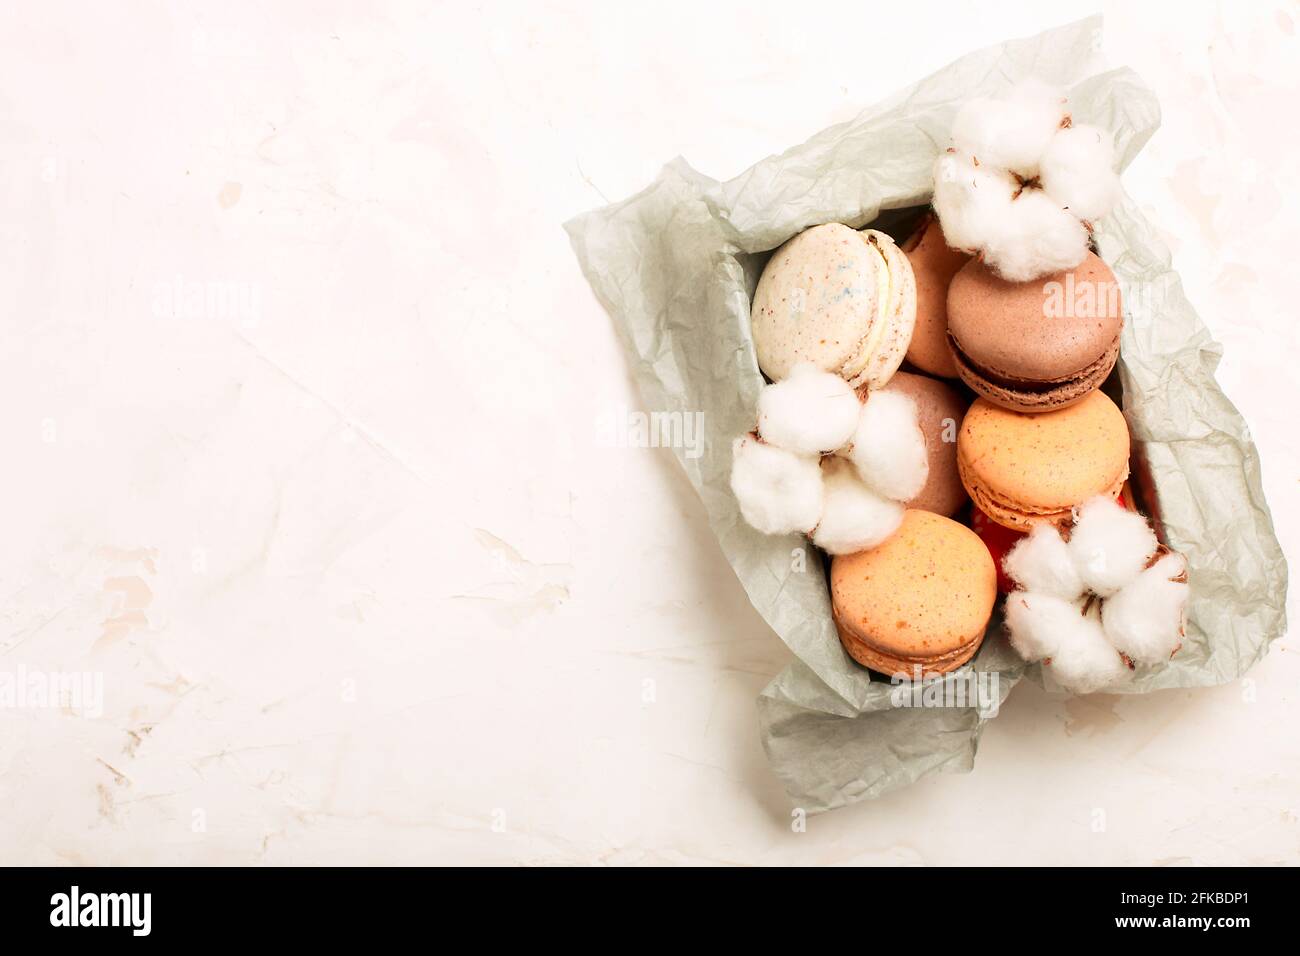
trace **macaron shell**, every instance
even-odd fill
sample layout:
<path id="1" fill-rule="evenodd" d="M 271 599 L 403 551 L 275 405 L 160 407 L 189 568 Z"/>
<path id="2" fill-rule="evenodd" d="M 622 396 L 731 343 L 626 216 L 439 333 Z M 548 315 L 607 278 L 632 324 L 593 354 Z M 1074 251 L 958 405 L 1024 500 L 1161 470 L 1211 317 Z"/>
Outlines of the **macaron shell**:
<path id="1" fill-rule="evenodd" d="M 862 237 L 879 251 L 885 262 L 888 274 L 889 301 L 884 314 L 885 325 L 879 338 L 872 336 L 865 341 L 865 362 L 860 373 L 849 380 L 852 385 L 876 389 L 887 384 L 904 360 L 914 331 L 917 310 L 915 277 L 909 261 L 890 236 L 879 231 L 867 229 L 861 232 Z"/>
<path id="2" fill-rule="evenodd" d="M 952 278 L 947 302 L 950 339 L 971 367 L 1009 383 L 1058 383 L 1071 381 L 1096 364 L 1118 340 L 1122 324 L 1122 312 L 1117 281 L 1108 266 L 1091 251 L 1077 268 L 1031 282 L 1013 283 L 998 277 L 984 263 L 973 259 Z"/>
<path id="3" fill-rule="evenodd" d="M 922 661 L 903 657 L 892 656 L 877 649 L 857 638 L 852 632 L 845 629 L 836 618 L 837 633 L 846 652 L 859 664 L 886 675 L 900 674 L 912 678 L 919 666 L 922 677 L 947 673 L 965 664 L 973 657 L 983 640 L 983 631 L 965 645 L 947 654 Z"/>
<path id="4" fill-rule="evenodd" d="M 949 352 L 962 381 L 978 395 L 999 406 L 1010 410 L 1031 413 L 1052 411 L 1074 404 L 1102 385 L 1117 361 L 1120 347 L 1118 336 L 1100 359 L 1068 381 L 1046 385 L 1031 385 L 1027 383 L 1011 383 L 971 367 L 962 351 L 954 347 Z"/>
<path id="5" fill-rule="evenodd" d="M 854 359 L 869 338 L 878 313 L 878 272 L 881 255 L 869 248 L 857 231 L 836 222 L 812 227 L 789 240 L 772 254 L 759 280 L 751 308 L 752 333 L 760 368 L 773 382 L 783 379 L 799 361 L 810 361 L 819 368 L 840 374 L 845 364 Z"/>
<path id="6" fill-rule="evenodd" d="M 1128 474 L 1130 443 L 1126 420 L 1117 406 L 1103 393 L 1096 390 L 1068 408 L 1041 414 L 1029 414 L 1005 410 L 981 398 L 976 400 L 964 418 L 958 437 L 958 468 L 961 479 L 976 506 L 995 521 L 1014 530 L 1028 530 L 1039 521 L 1068 522 L 1073 507 L 1095 495 L 1118 495 Z"/>
<path id="7" fill-rule="evenodd" d="M 968 661 L 981 643 L 996 596 L 996 571 L 988 549 L 970 529 L 946 517 L 919 510 L 908 510 L 898 530 L 886 542 L 868 551 L 834 557 L 831 568 L 831 589 L 834 617 L 846 650 L 859 662 L 890 673 L 911 672 L 913 665 L 920 665 L 925 673 L 945 673 Z"/>
<path id="8" fill-rule="evenodd" d="M 882 391 L 896 391 L 910 396 L 917 405 L 918 422 L 925 437 L 928 455 L 929 474 L 925 485 L 917 496 L 906 503 L 907 507 L 949 516 L 957 512 L 968 499 L 957 468 L 957 434 L 970 402 L 964 394 L 945 382 L 924 376 L 906 372 L 897 372 Z"/>
<path id="9" fill-rule="evenodd" d="M 906 357 L 910 364 L 927 373 L 948 378 L 957 378 L 958 371 L 949 348 L 947 304 L 948 290 L 953 277 L 971 258 L 968 254 L 948 248 L 937 217 L 930 215 L 904 244 L 903 249 L 911 264 L 915 280 L 917 301 L 916 323 Z"/>

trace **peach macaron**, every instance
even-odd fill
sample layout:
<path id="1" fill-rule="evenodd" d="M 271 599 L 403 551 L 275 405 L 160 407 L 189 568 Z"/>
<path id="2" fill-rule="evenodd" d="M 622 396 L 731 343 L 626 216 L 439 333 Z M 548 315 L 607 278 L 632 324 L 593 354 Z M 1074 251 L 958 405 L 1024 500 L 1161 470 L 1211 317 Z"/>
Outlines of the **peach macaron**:
<path id="1" fill-rule="evenodd" d="M 833 558 L 830 577 L 834 621 L 845 651 L 859 664 L 888 675 L 930 675 L 948 673 L 969 661 L 980 647 L 996 598 L 996 570 L 990 552 L 972 530 L 952 519 L 924 511 L 908 509 L 898 530 L 877 548 Z"/>
<path id="2" fill-rule="evenodd" d="M 946 378 L 958 378 L 959 371 L 949 346 L 947 304 L 950 285 L 954 277 L 972 258 L 968 254 L 948 247 L 937 217 L 930 214 L 925 217 L 902 247 L 912 266 L 916 287 L 916 322 L 906 355 L 907 361 L 920 371 Z"/>
<path id="3" fill-rule="evenodd" d="M 928 463 L 928 475 L 926 483 L 915 497 L 905 503 L 907 507 L 952 516 L 969 500 L 959 476 L 957 465 L 957 437 L 959 427 L 970 404 L 969 396 L 946 382 L 926 376 L 900 371 L 895 374 L 883 391 L 903 393 L 913 399 L 917 408 L 918 422 L 926 442 Z"/>
<path id="4" fill-rule="evenodd" d="M 1027 531 L 1039 522 L 1067 523 L 1075 506 L 1096 495 L 1118 496 L 1129 473 L 1130 438 L 1124 414 L 1104 392 L 1094 391 L 1078 402 L 1053 412 L 1025 413 L 1006 410 L 982 398 L 976 400 L 964 418 L 958 436 L 957 463 L 962 482 L 977 507 L 997 523 L 1014 530 Z"/>

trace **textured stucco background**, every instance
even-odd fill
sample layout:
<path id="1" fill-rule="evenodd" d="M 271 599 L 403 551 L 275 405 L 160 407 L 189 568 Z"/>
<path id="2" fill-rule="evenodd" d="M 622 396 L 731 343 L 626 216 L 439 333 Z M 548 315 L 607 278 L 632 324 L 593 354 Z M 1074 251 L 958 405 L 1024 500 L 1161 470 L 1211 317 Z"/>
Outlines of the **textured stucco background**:
<path id="1" fill-rule="evenodd" d="M 814 819 L 799 833 L 758 745 L 754 697 L 789 657 L 746 602 L 669 451 L 609 446 L 599 422 L 638 407 L 614 333 L 579 272 L 560 222 L 641 188 L 675 154 L 724 179 L 977 47 L 1093 13 L 1086 4 L 594 4 L 196 4 L 99 6 L 62 2 L 11 9 L 0 44 L 0 283 L 4 292 L 0 427 L 7 442 L 5 547 L 0 548 L 0 672 L 101 674 L 102 715 L 25 706 L 0 710 L 0 862 L 967 863 L 1300 863 L 1300 740 L 1293 731 L 1300 662 L 1288 636 L 1245 681 L 1213 690 L 1063 701 L 1022 683 L 984 737 L 977 769 Z M 1300 8 L 1293 4 L 1127 4 L 1106 4 L 1106 55 L 1137 70 L 1162 99 L 1165 123 L 1125 179 L 1166 238 L 1193 302 L 1226 349 L 1219 380 L 1252 424 L 1279 533 L 1290 555 L 1300 554 L 1298 332 L 1293 297 L 1300 136 L 1292 119 L 1300 88 Z"/>

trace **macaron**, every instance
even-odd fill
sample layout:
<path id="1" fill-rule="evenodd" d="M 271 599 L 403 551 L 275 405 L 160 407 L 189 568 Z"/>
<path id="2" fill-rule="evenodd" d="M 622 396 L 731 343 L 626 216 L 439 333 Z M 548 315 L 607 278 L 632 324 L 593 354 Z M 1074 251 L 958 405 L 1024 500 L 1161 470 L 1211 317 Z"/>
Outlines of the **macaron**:
<path id="1" fill-rule="evenodd" d="M 885 385 L 904 359 L 911 338 L 916 316 L 916 287 L 907 258 L 888 235 L 874 230 L 858 231 L 836 222 L 809 228 L 774 251 L 759 279 L 751 309 L 753 341 L 761 370 L 773 381 L 780 381 L 802 360 L 823 369 L 840 375 L 855 387 L 879 388 Z"/>
<path id="2" fill-rule="evenodd" d="M 1114 402 L 1101 391 L 1093 391 L 1078 402 L 1056 411 L 1034 414 L 1009 411 L 979 397 L 964 417 L 958 436 L 958 469 L 962 482 L 977 507 L 996 522 L 1014 530 L 1027 531 L 1042 520 L 1065 525 L 1075 506 L 1096 495 L 1118 496 L 1128 474 L 1130 442 L 1126 419 Z"/>
<path id="3" fill-rule="evenodd" d="M 972 530 L 949 518 L 918 510 L 907 510 L 898 531 L 875 549 L 834 557 L 830 570 L 833 618 L 845 651 L 858 663 L 885 674 L 913 676 L 918 668 L 922 675 L 944 674 L 971 660 L 982 641 L 996 597 L 996 570 L 988 550 Z"/>
<path id="4" fill-rule="evenodd" d="M 965 504 L 968 498 L 957 469 L 957 433 L 970 402 L 966 394 L 940 380 L 899 370 L 882 391 L 895 391 L 910 396 L 916 404 L 918 422 L 926 442 L 929 469 L 926 483 L 917 495 L 905 503 L 906 507 L 951 516 Z"/>
<path id="5" fill-rule="evenodd" d="M 998 589 L 1000 593 L 1007 594 L 1016 589 L 1016 585 L 1005 572 L 1003 562 L 1007 554 L 1026 536 L 1027 532 L 1012 530 L 994 521 L 977 508 L 972 508 L 970 520 L 970 527 L 984 543 L 993 558 L 997 572 Z M 1128 510 L 1137 511 L 1131 500 L 1132 496 L 1126 481 L 1124 487 L 1116 500 Z"/>
<path id="6" fill-rule="evenodd" d="M 917 308 L 916 323 L 906 357 L 908 362 L 919 370 L 945 378 L 958 378 L 958 370 L 948 345 L 947 298 L 950 284 L 955 274 L 970 261 L 971 255 L 948 247 L 937 217 L 929 213 L 902 246 L 913 269 L 917 293 Z"/>
<path id="7" fill-rule="evenodd" d="M 970 527 L 987 547 L 994 562 L 997 574 L 997 588 L 1000 594 L 1007 594 L 1014 590 L 1016 585 L 1005 572 L 1003 562 L 1007 554 L 1026 536 L 1026 532 L 1012 530 L 994 521 L 976 507 L 971 510 Z"/>
<path id="8" fill-rule="evenodd" d="M 1104 382 L 1118 358 L 1123 309 L 1117 281 L 1108 266 L 1091 251 L 1077 268 L 1030 282 L 1011 283 L 994 274 L 985 264 L 974 259 L 955 274 L 948 289 L 947 308 L 949 349 L 960 378 L 981 397 L 1004 408 L 1029 413 L 1053 411 L 1080 401 Z"/>

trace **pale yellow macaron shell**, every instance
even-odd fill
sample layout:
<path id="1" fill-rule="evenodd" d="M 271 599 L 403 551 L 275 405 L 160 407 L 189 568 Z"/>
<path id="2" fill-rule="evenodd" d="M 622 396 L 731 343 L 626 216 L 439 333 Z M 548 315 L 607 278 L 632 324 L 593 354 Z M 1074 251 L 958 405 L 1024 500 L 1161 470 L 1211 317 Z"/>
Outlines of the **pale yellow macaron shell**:
<path id="1" fill-rule="evenodd" d="M 1067 521 L 1072 508 L 1091 497 L 1104 494 L 1116 496 L 1128 474 L 1130 443 L 1126 420 L 1114 402 L 1101 391 L 1095 391 L 1076 404 L 1053 412 L 1026 414 L 1003 409 L 978 398 L 965 416 L 958 437 L 958 465 L 963 483 L 978 507 L 996 522 L 1020 531 L 1042 520 Z"/>
<path id="2" fill-rule="evenodd" d="M 804 361 L 840 375 L 855 386 L 882 387 L 903 360 L 915 320 L 915 286 L 908 261 L 886 235 L 868 230 L 864 234 L 836 222 L 808 228 L 775 251 L 760 277 L 751 308 L 753 338 L 761 370 L 773 381 L 784 379 L 796 363 Z"/>

